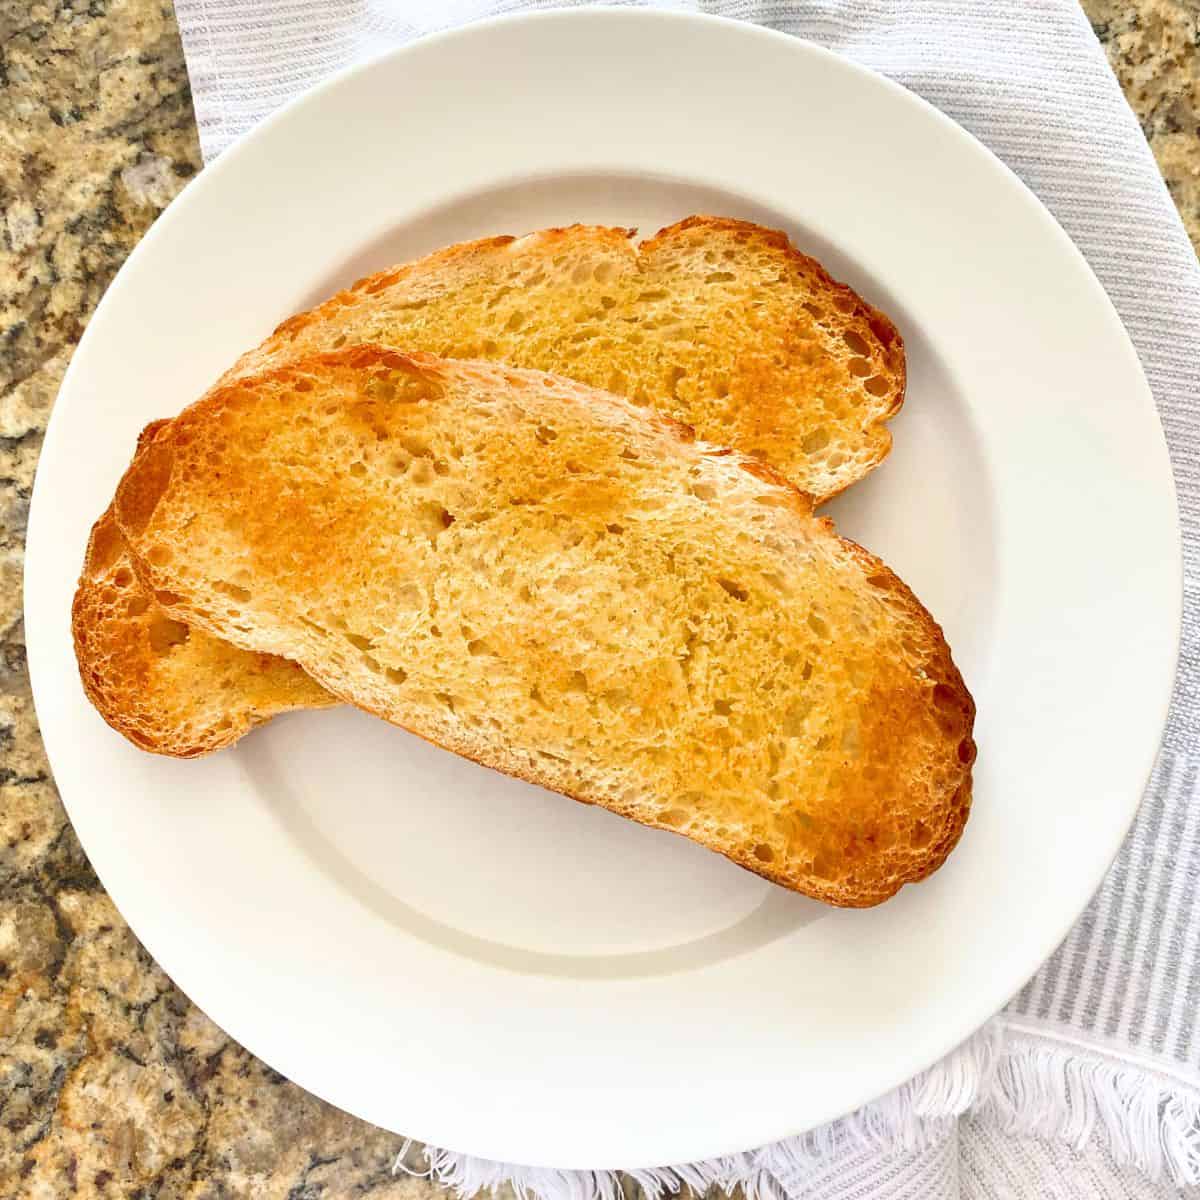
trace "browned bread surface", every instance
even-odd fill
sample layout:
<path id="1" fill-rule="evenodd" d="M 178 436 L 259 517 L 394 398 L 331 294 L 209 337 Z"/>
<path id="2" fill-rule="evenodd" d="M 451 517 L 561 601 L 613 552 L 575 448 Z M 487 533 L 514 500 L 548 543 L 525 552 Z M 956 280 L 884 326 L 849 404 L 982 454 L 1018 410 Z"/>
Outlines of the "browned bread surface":
<path id="1" fill-rule="evenodd" d="M 542 373 L 358 347 L 313 357 L 219 388 L 145 443 L 118 490 L 116 515 L 145 583 L 171 616 L 250 651 L 293 659 L 330 692 L 467 757 L 653 826 L 679 831 L 779 883 L 837 905 L 873 905 L 938 867 L 958 838 L 969 809 L 973 706 L 936 623 L 888 568 L 813 514 L 811 500 L 755 459 L 694 440 L 688 430 L 604 393 Z"/>
<path id="2" fill-rule="evenodd" d="M 831 495 L 871 469 L 886 455 L 891 440 L 884 423 L 901 404 L 905 383 L 904 345 L 888 319 L 793 248 L 784 234 L 744 222 L 693 216 L 635 248 L 626 229 L 580 226 L 460 244 L 366 278 L 312 311 L 295 316 L 227 373 L 226 380 L 270 367 L 295 355 L 368 337 L 409 348 L 474 354 L 556 372 L 617 391 L 696 425 L 702 436 L 759 452 L 818 497 Z M 124 595 L 119 605 L 102 600 L 111 580 L 85 567 L 75 603 L 75 635 L 80 644 L 91 640 L 84 686 L 106 720 L 147 749 L 188 758 L 225 746 L 274 713 L 330 700 L 291 671 L 200 636 L 183 650 L 144 635 L 157 618 L 138 609 L 145 596 Z"/>
<path id="3" fill-rule="evenodd" d="M 244 650 L 168 616 L 139 579 L 126 545 L 110 509 L 93 527 L 71 617 L 80 676 L 89 699 L 109 724 L 141 748 L 179 757 L 195 757 L 230 745 L 259 723 L 290 709 L 321 707 L 338 702 L 292 662 L 273 656 Z"/>
<path id="4" fill-rule="evenodd" d="M 905 387 L 904 342 L 889 319 L 795 248 L 784 233 L 726 218 L 693 215 L 637 246 L 629 229 L 580 225 L 454 245 L 419 260 L 371 275 L 308 312 L 292 317 L 225 377 L 257 373 L 294 356 L 368 342 L 455 358 L 482 358 L 556 373 L 620 395 L 689 424 L 702 438 L 760 456 L 821 502 L 872 471 L 890 450 L 887 422 L 902 405 Z"/>
<path id="5" fill-rule="evenodd" d="M 72 632 L 84 692 L 106 722 L 144 750 L 184 758 L 196 757 L 231 745 L 256 725 L 289 710 L 325 707 L 338 702 L 293 663 L 273 656 L 247 652 L 168 616 L 141 581 L 110 506 L 92 528 L 72 608 Z M 138 438 L 139 450 L 170 425 L 161 419 L 148 425 Z"/>

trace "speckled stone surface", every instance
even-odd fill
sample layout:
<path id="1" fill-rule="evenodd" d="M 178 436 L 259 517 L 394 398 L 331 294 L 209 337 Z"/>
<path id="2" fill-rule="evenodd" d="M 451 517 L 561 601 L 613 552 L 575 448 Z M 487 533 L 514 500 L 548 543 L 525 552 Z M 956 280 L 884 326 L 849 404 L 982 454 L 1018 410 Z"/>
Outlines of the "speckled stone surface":
<path id="1" fill-rule="evenodd" d="M 0 823 L 0 1197 L 284 1198 L 291 1200 L 371 1196 L 422 1200 L 438 1190 L 423 1181 L 391 1174 L 399 1140 L 319 1102 L 253 1058 L 208 1021 L 148 958 L 102 891 L 60 807 L 38 737 L 25 667 L 20 600 L 20 568 L 25 518 L 43 427 L 67 361 L 96 302 L 127 253 L 200 164 L 183 60 L 170 7 L 161 0 L 84 0 L 32 6 L 25 0 L 0 0 Z M 1195 0 L 1084 0 L 1084 5 L 1146 131 L 1195 243 L 1200 243 L 1200 9 Z"/>
<path id="2" fill-rule="evenodd" d="M 1137 114 L 1195 247 L 1200 253 L 1200 0 L 1081 0 L 1133 110 Z"/>

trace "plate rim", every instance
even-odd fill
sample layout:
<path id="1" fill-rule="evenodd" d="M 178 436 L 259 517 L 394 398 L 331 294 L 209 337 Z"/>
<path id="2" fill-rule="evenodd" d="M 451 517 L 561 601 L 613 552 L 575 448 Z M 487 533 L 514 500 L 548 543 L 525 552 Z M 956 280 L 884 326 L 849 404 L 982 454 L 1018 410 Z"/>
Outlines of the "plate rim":
<path id="1" fill-rule="evenodd" d="M 1169 615 L 1173 645 L 1169 667 L 1161 673 L 1158 728 L 1164 728 L 1172 699 L 1182 634 L 1183 596 L 1182 538 L 1175 481 L 1163 426 L 1136 350 L 1108 294 L 1083 255 L 1042 201 L 992 150 L 925 99 L 882 74 L 804 38 L 732 18 L 674 10 L 603 6 L 502 14 L 434 33 L 348 66 L 279 108 L 240 138 L 194 179 L 135 247 L 105 291 L 65 373 L 58 395 L 65 395 L 78 387 L 80 353 L 100 324 L 96 320 L 115 300 L 133 267 L 151 252 L 184 205 L 228 175 L 267 133 L 359 76 L 388 69 L 414 52 L 427 52 L 444 42 L 485 37 L 497 26 L 579 25 L 597 20 L 668 26 L 711 25 L 750 40 L 788 44 L 801 60 L 806 53 L 833 61 L 849 72 L 886 86 L 896 103 L 917 107 L 977 155 L 980 151 L 1017 184 L 1026 206 L 1085 271 L 1095 298 L 1108 310 L 1123 334 L 1123 345 L 1144 385 L 1142 401 L 1148 404 L 1157 429 L 1162 471 L 1155 472 L 1168 491 L 1172 512 L 1173 607 Z M 41 466 L 66 420 L 57 403 L 48 421 L 31 500 L 23 587 L 30 672 L 35 708 L 40 713 L 55 680 L 50 669 L 39 666 L 53 635 L 37 606 L 42 540 L 38 532 L 50 503 Z M 1128 814 L 1106 857 L 1089 872 L 1088 897 L 1095 893 L 1135 819 L 1161 745 L 1161 735 L 1151 748 L 1137 755 L 1143 764 L 1143 788 L 1128 805 Z M 1034 974 L 1075 924 L 1087 901 L 1086 896 L 1069 918 L 1041 931 Z M 989 1005 L 981 1021 L 974 1013 L 941 1039 L 945 1046 L 926 1066 L 938 1060 L 997 1011 Z M 779 1128 L 755 1139 L 751 1145 L 766 1144 L 813 1127 L 813 1121 L 799 1127 L 781 1112 Z M 749 1148 L 741 1144 L 686 1155 L 647 1159 L 648 1166 Z M 174 951 L 157 946 L 150 951 L 172 978 L 180 978 L 167 964 L 175 959 Z M 98 864 L 95 871 L 114 902 L 124 885 L 114 888 Z M 302 1081 L 300 1085 L 339 1107 L 341 1103 Z M 909 1069 L 884 1087 L 883 1092 L 912 1076 Z M 76 824 L 71 802 L 61 796 L 72 826 Z M 861 1103 L 884 1093 L 874 1087 Z"/>

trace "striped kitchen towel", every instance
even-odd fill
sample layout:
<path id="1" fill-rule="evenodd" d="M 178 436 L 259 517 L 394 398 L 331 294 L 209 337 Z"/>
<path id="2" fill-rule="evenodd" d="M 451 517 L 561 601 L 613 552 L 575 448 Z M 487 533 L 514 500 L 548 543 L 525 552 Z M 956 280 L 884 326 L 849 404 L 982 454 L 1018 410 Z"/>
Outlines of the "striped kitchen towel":
<path id="1" fill-rule="evenodd" d="M 1200 906 L 1196 905 L 1200 870 L 1200 406 L 1200 268 L 1144 140 L 1076 0 L 713 0 L 671 5 L 750 20 L 819 42 L 910 87 L 970 130 L 1012 167 L 1049 207 L 1089 260 L 1126 324 L 1143 362 L 1166 429 L 1177 478 L 1185 542 L 1185 627 L 1176 694 L 1162 752 L 1138 819 L 1101 889 L 1058 952 L 982 1033 L 927 1073 L 858 1113 L 800 1138 L 721 1160 L 635 1174 L 651 1194 L 686 1183 L 825 1200 L 1167 1196 L 1200 1182 Z M 489 13 L 549 7 L 531 0 L 494 5 L 480 0 L 176 0 L 204 154 L 210 160 L 271 110 L 340 67 L 430 31 Z M 506 1182 L 553 1200 L 614 1196 L 621 1177 L 615 1172 L 548 1172 L 466 1158 L 430 1148 L 416 1152 L 424 1170 L 465 1194 Z"/>

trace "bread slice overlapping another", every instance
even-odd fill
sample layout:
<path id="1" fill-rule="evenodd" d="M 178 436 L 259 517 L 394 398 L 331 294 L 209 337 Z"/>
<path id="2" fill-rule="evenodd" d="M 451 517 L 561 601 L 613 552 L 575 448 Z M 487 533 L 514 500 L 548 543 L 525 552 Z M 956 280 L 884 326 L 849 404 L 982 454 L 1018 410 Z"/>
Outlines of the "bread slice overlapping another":
<path id="1" fill-rule="evenodd" d="M 269 655 L 249 653 L 167 616 L 140 578 L 111 506 L 92 527 L 72 608 L 72 628 L 81 680 L 91 702 L 111 726 L 143 750 L 191 759 L 232 743 L 267 718 L 290 710 L 327 707 L 338 701 L 292 662 Z M 139 450 L 170 424 L 165 419 L 148 424 L 138 439 Z"/>
<path id="2" fill-rule="evenodd" d="M 146 438 L 116 494 L 115 514 L 133 569 L 169 619 L 244 651 L 297 664 L 329 693 L 479 762 L 651 825 L 685 834 L 770 879 L 833 904 L 870 906 L 938 867 L 959 837 L 970 804 L 973 706 L 938 626 L 891 570 L 814 514 L 812 500 L 756 458 L 695 439 L 688 428 L 602 391 L 540 372 L 360 346 L 308 356 L 222 386 Z"/>
<path id="3" fill-rule="evenodd" d="M 701 438 L 757 454 L 820 503 L 864 477 L 887 456 L 892 440 L 886 423 L 902 407 L 906 378 L 903 342 L 891 320 L 794 248 L 785 234 L 748 223 L 715 217 L 690 217 L 637 246 L 629 229 L 581 226 L 464 243 L 363 279 L 323 304 L 284 322 L 261 346 L 243 356 L 224 380 L 259 372 L 296 356 L 366 342 L 463 359 L 484 359 L 555 373 L 617 394 L 690 425 Z"/>
<path id="4" fill-rule="evenodd" d="M 316 308 L 290 319 L 228 372 L 223 382 L 254 375 L 301 355 L 368 341 L 455 357 L 479 357 L 550 371 L 624 395 L 632 402 L 690 424 L 702 438 L 757 454 L 820 502 L 860 479 L 884 458 L 891 444 L 886 422 L 901 406 L 906 385 L 903 344 L 891 321 L 793 247 L 785 235 L 746 222 L 692 216 L 636 246 L 627 229 L 583 226 L 465 243 L 368 277 Z M 279 712 L 333 702 L 287 663 L 240 653 L 167 617 L 136 579 L 108 513 L 96 526 L 76 595 L 73 625 L 83 686 L 110 725 L 146 749 L 187 758 L 220 749 Z"/>

